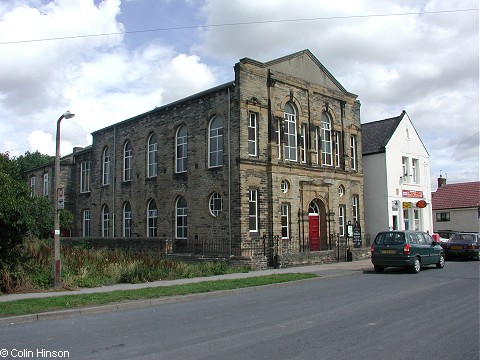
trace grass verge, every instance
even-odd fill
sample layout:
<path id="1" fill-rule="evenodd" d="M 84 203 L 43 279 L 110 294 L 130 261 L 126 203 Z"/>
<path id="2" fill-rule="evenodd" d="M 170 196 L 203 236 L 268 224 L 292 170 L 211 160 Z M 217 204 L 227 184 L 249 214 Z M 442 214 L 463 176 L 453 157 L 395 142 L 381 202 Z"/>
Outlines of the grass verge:
<path id="1" fill-rule="evenodd" d="M 207 281 L 197 283 L 131 290 L 122 290 L 104 293 L 99 293 L 75 295 L 56 296 L 44 298 L 26 299 L 6 302 L 2 302 L 0 308 L 0 317 L 4 317 L 15 316 L 84 307 L 102 305 L 111 303 L 155 298 L 169 296 L 175 296 L 226 290 L 266 285 L 306 279 L 316 277 L 316 274 L 306 274 L 288 273 L 286 274 L 278 274 L 248 278 Z"/>

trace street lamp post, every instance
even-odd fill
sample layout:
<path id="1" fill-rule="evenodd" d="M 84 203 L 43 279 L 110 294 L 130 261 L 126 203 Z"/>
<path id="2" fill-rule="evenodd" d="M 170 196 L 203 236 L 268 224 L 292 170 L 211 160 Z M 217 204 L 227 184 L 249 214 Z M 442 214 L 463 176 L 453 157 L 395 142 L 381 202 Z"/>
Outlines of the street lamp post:
<path id="1" fill-rule="evenodd" d="M 60 168 L 60 124 L 63 119 L 68 119 L 76 116 L 68 111 L 59 117 L 57 121 L 56 138 L 56 152 L 55 156 L 54 179 L 55 194 L 54 197 L 54 259 L 53 264 L 54 286 L 56 288 L 61 288 L 61 271 L 60 248 L 60 234 L 59 203 L 59 196 Z"/>

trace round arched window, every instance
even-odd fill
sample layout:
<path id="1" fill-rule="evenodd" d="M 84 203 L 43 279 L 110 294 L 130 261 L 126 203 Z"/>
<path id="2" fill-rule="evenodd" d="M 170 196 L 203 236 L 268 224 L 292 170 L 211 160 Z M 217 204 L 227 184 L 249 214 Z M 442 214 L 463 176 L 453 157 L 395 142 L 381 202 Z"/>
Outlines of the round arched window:
<path id="1" fill-rule="evenodd" d="M 214 192 L 210 197 L 209 202 L 209 206 L 210 212 L 212 216 L 217 217 L 222 212 L 223 208 L 223 202 L 221 194 L 217 192 Z"/>
<path id="2" fill-rule="evenodd" d="M 340 185 L 338 189 L 339 198 L 340 197 L 342 197 L 345 193 L 345 189 L 343 185 Z"/>
<path id="3" fill-rule="evenodd" d="M 289 182 L 285 179 L 281 181 L 281 189 L 282 193 L 287 193 L 289 189 Z"/>

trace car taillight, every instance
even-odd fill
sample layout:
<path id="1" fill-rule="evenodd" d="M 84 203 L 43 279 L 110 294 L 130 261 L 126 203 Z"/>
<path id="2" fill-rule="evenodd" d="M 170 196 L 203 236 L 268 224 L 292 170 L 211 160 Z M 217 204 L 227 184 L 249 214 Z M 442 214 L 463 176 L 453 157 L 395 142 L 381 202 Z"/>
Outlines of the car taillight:
<path id="1" fill-rule="evenodd" d="M 405 244 L 403 248 L 403 254 L 410 254 L 410 246 L 409 244 Z"/>
<path id="2" fill-rule="evenodd" d="M 374 252 L 374 243 L 372 243 L 371 248 L 371 253 L 373 256 Z"/>

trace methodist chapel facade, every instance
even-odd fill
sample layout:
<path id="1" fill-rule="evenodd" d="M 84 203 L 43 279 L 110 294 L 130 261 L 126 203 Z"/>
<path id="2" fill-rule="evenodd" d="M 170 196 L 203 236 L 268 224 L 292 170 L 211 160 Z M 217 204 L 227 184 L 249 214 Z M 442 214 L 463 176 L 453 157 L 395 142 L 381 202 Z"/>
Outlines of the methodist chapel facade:
<path id="1" fill-rule="evenodd" d="M 363 181 L 360 106 L 356 96 L 345 89 L 308 49 L 272 61 L 260 62 L 245 57 L 235 64 L 233 81 L 152 110 L 94 132 L 92 146 L 77 150 L 62 161 L 61 169 L 66 208 L 74 214 L 71 234 L 76 237 L 149 238 L 170 240 L 178 250 L 188 241 L 204 239 L 217 244 L 231 255 L 241 255 L 243 249 L 263 239 L 280 238 L 295 249 L 313 251 L 328 250 L 335 239 L 347 237 L 347 224 L 358 224 L 363 230 Z M 53 169 L 47 167 L 30 172 L 30 178 L 37 178 L 36 184 L 53 179 Z"/>

